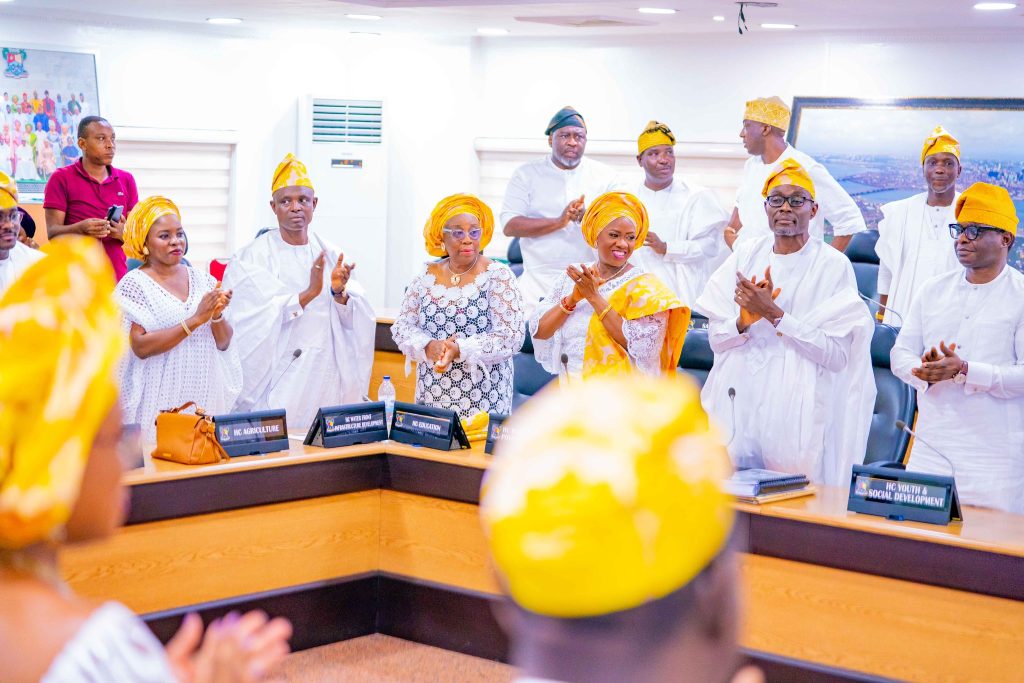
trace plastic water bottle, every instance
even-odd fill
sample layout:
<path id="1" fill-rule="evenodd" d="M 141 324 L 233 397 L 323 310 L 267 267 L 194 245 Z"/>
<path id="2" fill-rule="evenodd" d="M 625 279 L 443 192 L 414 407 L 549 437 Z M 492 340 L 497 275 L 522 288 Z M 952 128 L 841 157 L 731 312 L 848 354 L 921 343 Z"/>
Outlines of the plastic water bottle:
<path id="1" fill-rule="evenodd" d="M 396 392 L 389 376 L 385 375 L 379 386 L 377 394 L 377 400 L 385 403 L 386 421 L 389 434 L 393 416 L 396 397 Z"/>

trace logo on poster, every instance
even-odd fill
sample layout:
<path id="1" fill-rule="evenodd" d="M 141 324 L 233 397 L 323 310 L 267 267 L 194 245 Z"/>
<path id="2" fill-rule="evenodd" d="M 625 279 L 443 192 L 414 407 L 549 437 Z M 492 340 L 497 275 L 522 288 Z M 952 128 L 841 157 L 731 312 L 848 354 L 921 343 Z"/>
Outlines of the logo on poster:
<path id="1" fill-rule="evenodd" d="M 26 78 L 29 74 L 25 67 L 25 62 L 27 55 L 25 49 L 15 48 L 8 48 L 4 47 L 2 51 L 5 67 L 4 76 L 8 78 Z"/>

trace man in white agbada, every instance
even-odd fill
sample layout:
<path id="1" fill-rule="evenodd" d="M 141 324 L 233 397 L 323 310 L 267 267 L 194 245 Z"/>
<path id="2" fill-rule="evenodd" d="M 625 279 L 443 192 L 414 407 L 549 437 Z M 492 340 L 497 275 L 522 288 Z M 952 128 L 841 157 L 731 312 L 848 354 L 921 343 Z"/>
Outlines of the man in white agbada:
<path id="1" fill-rule="evenodd" d="M 956 184 L 961 171 L 959 142 L 941 126 L 937 126 L 924 143 L 921 156 L 922 168 L 929 191 L 881 206 L 884 218 L 878 224 L 879 237 L 875 249 L 880 261 L 878 276 L 878 290 L 881 303 L 885 305 L 883 322 L 900 328 L 909 312 L 914 297 L 924 282 L 938 274 L 961 269 L 956 257 L 954 240 L 950 237 L 948 225 L 955 222 Z"/>
<path id="2" fill-rule="evenodd" d="M 740 136 L 747 152 L 752 155 L 745 164 L 741 184 L 737 192 L 736 205 L 725 233 L 725 240 L 731 247 L 735 241 L 743 242 L 772 234 L 766 219 L 761 191 L 766 180 L 778 163 L 791 158 L 803 167 L 814 183 L 817 211 L 810 224 L 809 231 L 812 237 L 823 240 L 825 219 L 832 225 L 834 235 L 831 245 L 840 251 L 845 251 L 853 234 L 867 229 L 862 214 L 854 201 L 822 164 L 787 143 L 785 134 L 790 122 L 790 110 L 779 97 L 757 98 L 747 102 Z"/>
<path id="3" fill-rule="evenodd" d="M 355 264 L 344 264 L 343 254 L 308 228 L 318 201 L 304 164 L 288 154 L 274 173 L 271 206 L 277 216 L 280 229 L 267 232 L 236 253 L 226 269 L 223 287 L 234 291 L 231 319 L 243 368 L 243 389 L 234 410 L 243 411 L 285 408 L 290 430 L 305 430 L 319 407 L 357 402 L 367 393 L 374 352 L 375 316 L 359 285 L 349 277 Z"/>
<path id="4" fill-rule="evenodd" d="M 545 296 L 568 265 L 593 262 L 596 253 L 583 239 L 580 226 L 587 202 L 615 187 L 614 172 L 603 163 L 584 158 L 587 136 L 586 126 L 582 116 L 573 107 L 564 107 L 555 114 L 545 131 L 552 151 L 550 155 L 522 165 L 515 171 L 508 184 L 500 216 L 500 222 L 506 236 L 519 238 L 525 269 L 518 282 L 528 318 L 541 298 Z"/>
<path id="5" fill-rule="evenodd" d="M 7 290 L 20 275 L 34 263 L 44 257 L 43 253 L 24 245 L 18 241 L 21 225 L 22 215 L 18 208 L 17 184 L 7 174 L 0 172 L 0 294 Z"/>
<path id="6" fill-rule="evenodd" d="M 728 217 L 710 189 L 689 183 L 674 177 L 676 163 L 674 154 L 675 136 L 665 124 L 652 120 L 638 139 L 638 163 L 644 171 L 646 177 L 633 192 L 645 204 L 650 220 L 650 229 L 642 248 L 637 249 L 634 258 L 643 269 L 654 273 L 690 308 L 702 291 L 710 275 L 725 256 L 726 249 L 722 234 Z"/>
<path id="7" fill-rule="evenodd" d="M 1024 275 L 1007 264 L 1009 250 L 1014 243 L 1018 220 L 1012 199 L 1004 188 L 977 182 L 960 195 L 956 205 L 955 250 L 961 268 L 937 276 L 925 282 L 915 297 L 891 354 L 892 372 L 917 390 L 919 415 L 908 469 L 944 475 L 951 474 L 950 465 L 932 448 L 936 448 L 955 465 L 955 480 L 962 503 L 986 506 L 1024 514 Z"/>
<path id="8" fill-rule="evenodd" d="M 741 243 L 711 278 L 695 308 L 709 318 L 709 340 L 716 357 L 702 394 L 702 404 L 729 440 L 727 446 L 736 464 L 804 474 L 816 482 L 848 486 L 852 464 L 863 462 L 876 392 L 869 353 L 874 324 L 867 308 L 859 298 L 851 264 L 842 254 L 810 236 L 808 226 L 817 209 L 812 178 L 791 158 L 778 167 L 762 189 L 772 235 Z"/>

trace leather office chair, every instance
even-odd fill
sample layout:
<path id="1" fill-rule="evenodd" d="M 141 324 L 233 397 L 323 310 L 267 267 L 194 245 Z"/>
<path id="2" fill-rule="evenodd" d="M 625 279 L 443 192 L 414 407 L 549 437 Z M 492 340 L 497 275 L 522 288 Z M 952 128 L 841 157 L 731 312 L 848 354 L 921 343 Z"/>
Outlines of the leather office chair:
<path id="1" fill-rule="evenodd" d="M 524 270 L 523 261 L 519 238 L 517 237 L 510 242 L 507 253 L 507 258 L 511 269 L 517 277 L 521 276 Z"/>
<path id="2" fill-rule="evenodd" d="M 879 267 L 879 260 L 874 248 L 879 236 L 878 230 L 868 230 L 854 234 L 845 253 L 851 262 L 855 275 L 859 292 L 863 296 L 877 301 L 879 297 L 877 286 L 877 282 Z M 873 316 L 877 311 L 879 306 L 871 303 L 867 303 Z"/>
<path id="3" fill-rule="evenodd" d="M 679 369 L 694 378 L 702 388 L 705 383 L 714 361 L 714 355 L 710 347 L 708 339 L 708 330 L 704 327 L 696 327 L 688 331 L 678 365 Z M 706 323 L 706 319 L 702 319 Z"/>
<path id="4" fill-rule="evenodd" d="M 528 326 L 522 350 L 513 357 L 514 372 L 513 385 L 513 398 L 512 402 L 513 410 L 517 408 L 556 377 L 546 371 L 534 357 L 532 341 Z"/>
<path id="5" fill-rule="evenodd" d="M 877 393 L 871 423 L 865 459 L 865 464 L 882 461 L 904 461 L 910 437 L 895 426 L 895 420 L 901 420 L 909 425 L 913 424 L 916 407 L 916 391 L 894 375 L 890 367 L 890 353 L 897 336 L 897 329 L 880 323 L 876 323 L 871 345 L 872 364 Z"/>

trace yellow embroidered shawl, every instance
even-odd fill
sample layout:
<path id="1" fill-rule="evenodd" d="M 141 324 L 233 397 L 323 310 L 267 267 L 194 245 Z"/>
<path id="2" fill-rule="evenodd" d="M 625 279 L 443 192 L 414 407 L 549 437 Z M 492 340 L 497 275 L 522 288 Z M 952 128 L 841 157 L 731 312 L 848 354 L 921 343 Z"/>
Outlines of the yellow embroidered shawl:
<path id="1" fill-rule="evenodd" d="M 654 274 L 644 273 L 615 290 L 609 300 L 612 307 L 624 320 L 633 320 L 665 311 L 669 313 L 668 326 L 661 351 L 660 364 L 663 375 L 674 371 L 683 346 L 691 312 Z M 613 340 L 596 313 L 591 317 L 588 327 L 582 374 L 584 378 L 597 375 L 631 371 L 632 364 L 626 350 Z"/>

